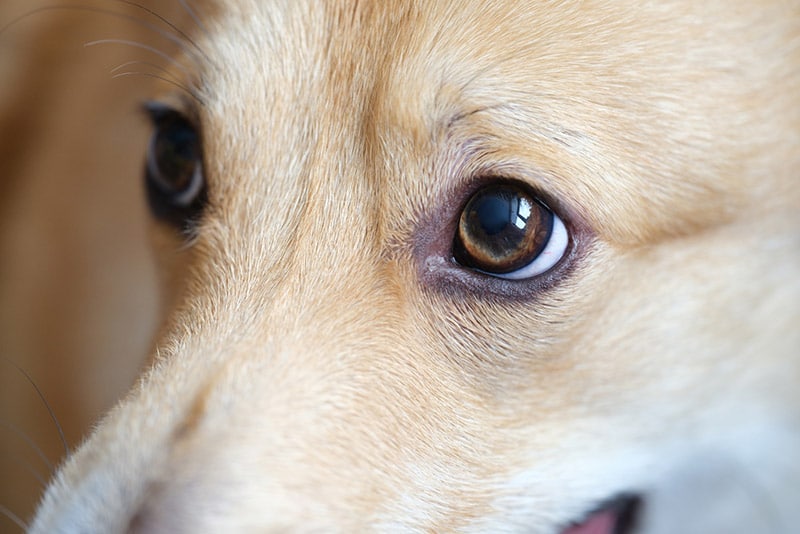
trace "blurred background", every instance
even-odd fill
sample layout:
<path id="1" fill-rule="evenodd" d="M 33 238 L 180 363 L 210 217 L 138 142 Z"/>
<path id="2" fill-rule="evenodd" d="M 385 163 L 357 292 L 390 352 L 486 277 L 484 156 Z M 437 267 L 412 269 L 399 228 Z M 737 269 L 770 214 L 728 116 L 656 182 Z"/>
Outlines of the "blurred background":
<path id="1" fill-rule="evenodd" d="M 141 111 L 141 103 L 169 90 L 165 83 L 146 75 L 114 76 L 122 72 L 158 72 L 152 65 L 131 62 L 166 63 L 159 55 L 131 44 L 113 43 L 85 46 L 95 40 L 119 39 L 153 46 L 167 54 L 175 53 L 175 45 L 148 25 L 166 27 L 149 9 L 188 31 L 192 20 L 179 0 L 139 0 L 138 4 L 121 0 L 0 0 L 0 145 L 0 533 L 22 531 L 18 523 L 28 521 L 55 466 L 65 459 L 65 447 L 32 380 L 52 407 L 70 448 L 75 448 L 97 420 L 133 383 L 149 350 L 159 314 L 155 266 L 148 236 L 150 221 L 144 201 L 141 171 L 150 128 Z"/>

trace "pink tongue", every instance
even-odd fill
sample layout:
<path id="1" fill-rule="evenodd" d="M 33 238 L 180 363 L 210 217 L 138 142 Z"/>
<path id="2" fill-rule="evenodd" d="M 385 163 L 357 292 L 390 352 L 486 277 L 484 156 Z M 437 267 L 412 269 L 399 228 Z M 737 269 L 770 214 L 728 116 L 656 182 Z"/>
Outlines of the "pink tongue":
<path id="1" fill-rule="evenodd" d="M 565 530 L 562 534 L 612 534 L 616 525 L 617 519 L 616 514 L 610 511 L 601 511 L 591 516 L 583 523 L 579 525 L 573 526 Z"/>

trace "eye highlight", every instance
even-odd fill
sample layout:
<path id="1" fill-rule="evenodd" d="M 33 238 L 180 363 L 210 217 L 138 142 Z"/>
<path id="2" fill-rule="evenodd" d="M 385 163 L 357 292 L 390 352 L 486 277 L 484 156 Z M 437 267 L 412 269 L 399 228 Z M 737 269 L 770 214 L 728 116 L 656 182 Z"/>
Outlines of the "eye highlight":
<path id="1" fill-rule="evenodd" d="M 202 148 L 199 134 L 193 124 L 180 112 L 158 104 L 148 104 L 147 109 L 155 128 L 148 147 L 145 168 L 145 176 L 148 200 L 155 216 L 185 231 L 199 217 L 206 200 L 206 190 L 202 162 Z"/>
<path id="2" fill-rule="evenodd" d="M 526 186 L 514 183 L 496 183 L 484 187 L 472 195 L 461 212 L 453 245 L 453 258 L 463 266 L 500 278 L 519 280 L 530 278 L 548 271 L 565 255 L 569 239 L 566 227 L 559 217 L 532 194 Z"/>

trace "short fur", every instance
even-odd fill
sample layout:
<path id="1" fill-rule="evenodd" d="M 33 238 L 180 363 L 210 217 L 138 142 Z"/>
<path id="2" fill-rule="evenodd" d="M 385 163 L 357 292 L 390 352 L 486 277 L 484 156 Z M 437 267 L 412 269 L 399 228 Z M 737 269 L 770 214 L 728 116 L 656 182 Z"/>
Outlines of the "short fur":
<path id="1" fill-rule="evenodd" d="M 205 18 L 183 60 L 193 71 L 174 72 L 202 103 L 176 98 L 201 124 L 210 201 L 175 277 L 175 304 L 146 374 L 59 473 L 38 510 L 31 532 L 352 532 L 363 531 L 558 532 L 609 498 L 633 491 L 645 499 L 639 532 L 792 532 L 800 522 L 800 304 L 800 4 L 786 1 L 669 1 L 339 2 L 238 0 L 196 10 Z M 449 260 L 455 220 L 469 190 L 493 176 L 524 181 L 540 192 L 568 223 L 573 244 L 562 266 L 535 280 L 510 283 L 465 270 Z"/>

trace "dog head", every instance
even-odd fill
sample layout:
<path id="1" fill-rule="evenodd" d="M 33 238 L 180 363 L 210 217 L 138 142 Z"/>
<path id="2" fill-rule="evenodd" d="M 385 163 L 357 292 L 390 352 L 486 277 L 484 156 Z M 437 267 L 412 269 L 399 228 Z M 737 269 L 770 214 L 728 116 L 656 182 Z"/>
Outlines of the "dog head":
<path id="1" fill-rule="evenodd" d="M 191 73 L 175 68 L 189 94 L 149 105 L 155 128 L 145 171 L 153 212 L 189 244 L 174 268 L 175 305 L 143 379 L 63 468 L 44 498 L 32 531 L 207 532 L 318 531 L 612 532 L 637 509 L 635 527 L 642 532 L 790 531 L 797 520 L 800 448 L 800 313 L 800 191 L 796 182 L 800 159 L 800 11 L 788 2 L 364 2 L 351 4 L 235 1 L 205 12 L 183 58 Z"/>

